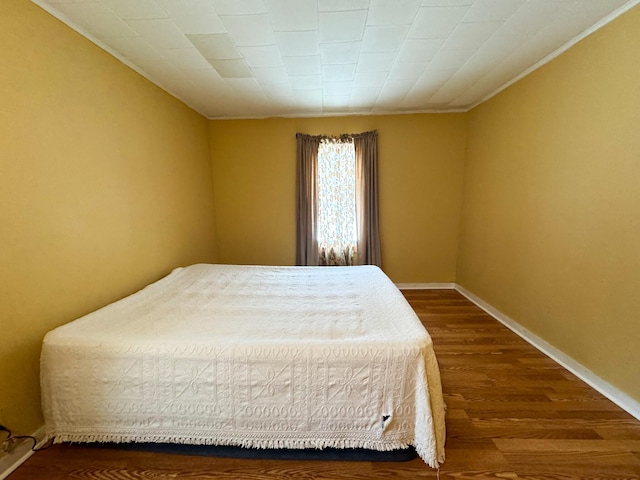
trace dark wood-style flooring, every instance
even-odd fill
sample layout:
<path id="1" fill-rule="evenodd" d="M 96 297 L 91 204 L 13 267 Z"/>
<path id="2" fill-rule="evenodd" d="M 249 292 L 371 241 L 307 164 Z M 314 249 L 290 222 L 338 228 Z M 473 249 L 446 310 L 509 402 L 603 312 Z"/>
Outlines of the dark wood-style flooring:
<path id="1" fill-rule="evenodd" d="M 439 472 L 439 479 L 454 480 L 472 479 L 587 480 L 640 479 L 640 423 L 573 375 L 545 356 L 453 290 L 417 290 L 403 292 L 431 334 L 441 369 L 445 398 L 448 405 L 446 459 Z M 9 480 L 42 479 L 119 480 L 292 479 L 437 479 L 438 472 L 426 466 L 419 458 L 401 463 L 251 460 L 131 452 L 78 446 L 56 445 L 35 455 L 9 476 Z"/>

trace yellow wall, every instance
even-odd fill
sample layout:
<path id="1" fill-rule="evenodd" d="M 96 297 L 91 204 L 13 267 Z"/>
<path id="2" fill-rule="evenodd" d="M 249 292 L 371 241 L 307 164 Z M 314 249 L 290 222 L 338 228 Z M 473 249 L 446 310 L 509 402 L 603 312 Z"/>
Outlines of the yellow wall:
<path id="1" fill-rule="evenodd" d="M 640 400 L 640 65 L 640 7 L 635 8 L 493 99 L 470 111 L 465 188 L 457 278 L 459 283 L 634 398 Z"/>
<path id="2" fill-rule="evenodd" d="M 466 122 L 464 114 L 422 114 L 417 115 L 362 116 L 315 118 L 210 121 L 210 128 L 219 258 L 222 263 L 257 264 L 295 264 L 295 206 L 296 132 L 322 134 L 356 133 L 378 129 L 380 228 L 384 271 L 396 282 L 452 282 L 455 278 L 457 240 L 461 200 Z"/>
<path id="3" fill-rule="evenodd" d="M 207 120 L 153 85 L 31 3 L 25 0 L 3 0 L 0 4 L 0 258 L 0 422 L 21 433 L 30 433 L 42 423 L 39 400 L 38 362 L 41 339 L 48 330 L 128 294 L 162 276 L 178 265 L 215 260 L 211 178 Z"/>

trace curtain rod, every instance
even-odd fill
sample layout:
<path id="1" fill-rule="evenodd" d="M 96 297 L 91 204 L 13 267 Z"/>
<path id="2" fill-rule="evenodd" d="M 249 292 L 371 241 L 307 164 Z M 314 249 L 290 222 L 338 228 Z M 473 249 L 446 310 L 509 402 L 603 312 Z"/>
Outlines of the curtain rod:
<path id="1" fill-rule="evenodd" d="M 342 134 L 337 136 L 321 135 L 312 135 L 301 133 L 300 132 L 296 133 L 296 138 L 304 138 L 336 141 L 347 140 L 361 137 L 370 136 L 377 136 L 377 130 L 372 130 L 364 132 L 355 134 Z"/>

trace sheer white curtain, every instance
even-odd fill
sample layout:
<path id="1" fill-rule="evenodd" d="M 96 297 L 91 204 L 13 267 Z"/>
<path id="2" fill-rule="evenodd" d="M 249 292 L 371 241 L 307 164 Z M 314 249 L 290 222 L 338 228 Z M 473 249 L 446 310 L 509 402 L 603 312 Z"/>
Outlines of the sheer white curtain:
<path id="1" fill-rule="evenodd" d="M 338 137 L 314 136 L 297 133 L 298 147 L 296 201 L 297 224 L 296 265 L 342 265 L 369 264 L 381 266 L 380 244 L 378 230 L 377 158 L 377 131 L 358 134 L 349 134 Z"/>
<path id="2" fill-rule="evenodd" d="M 351 138 L 326 138 L 321 140 L 318 152 L 317 186 L 317 228 L 319 255 L 319 264 L 324 265 L 354 265 L 357 260 L 357 247 L 358 233 L 356 217 L 356 168 L 354 144 Z"/>

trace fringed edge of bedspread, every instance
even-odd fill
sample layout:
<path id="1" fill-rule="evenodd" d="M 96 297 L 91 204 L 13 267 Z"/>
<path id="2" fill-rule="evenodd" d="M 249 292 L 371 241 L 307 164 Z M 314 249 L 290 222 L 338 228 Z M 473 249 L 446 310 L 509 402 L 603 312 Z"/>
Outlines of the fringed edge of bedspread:
<path id="1" fill-rule="evenodd" d="M 194 445 L 227 446 L 233 446 L 245 448 L 264 449 L 315 449 L 322 450 L 326 448 L 348 449 L 359 448 L 380 451 L 390 451 L 414 447 L 419 457 L 430 467 L 436 469 L 444 462 L 444 452 L 435 459 L 432 454 L 424 449 L 407 442 L 381 442 L 363 441 L 348 439 L 321 440 L 315 439 L 271 439 L 267 440 L 259 439 L 245 439 L 241 440 L 188 437 L 179 437 L 168 435 L 154 435 L 136 436 L 117 434 L 58 434 L 54 435 L 48 434 L 47 441 L 53 439 L 53 443 L 164 443 Z"/>

